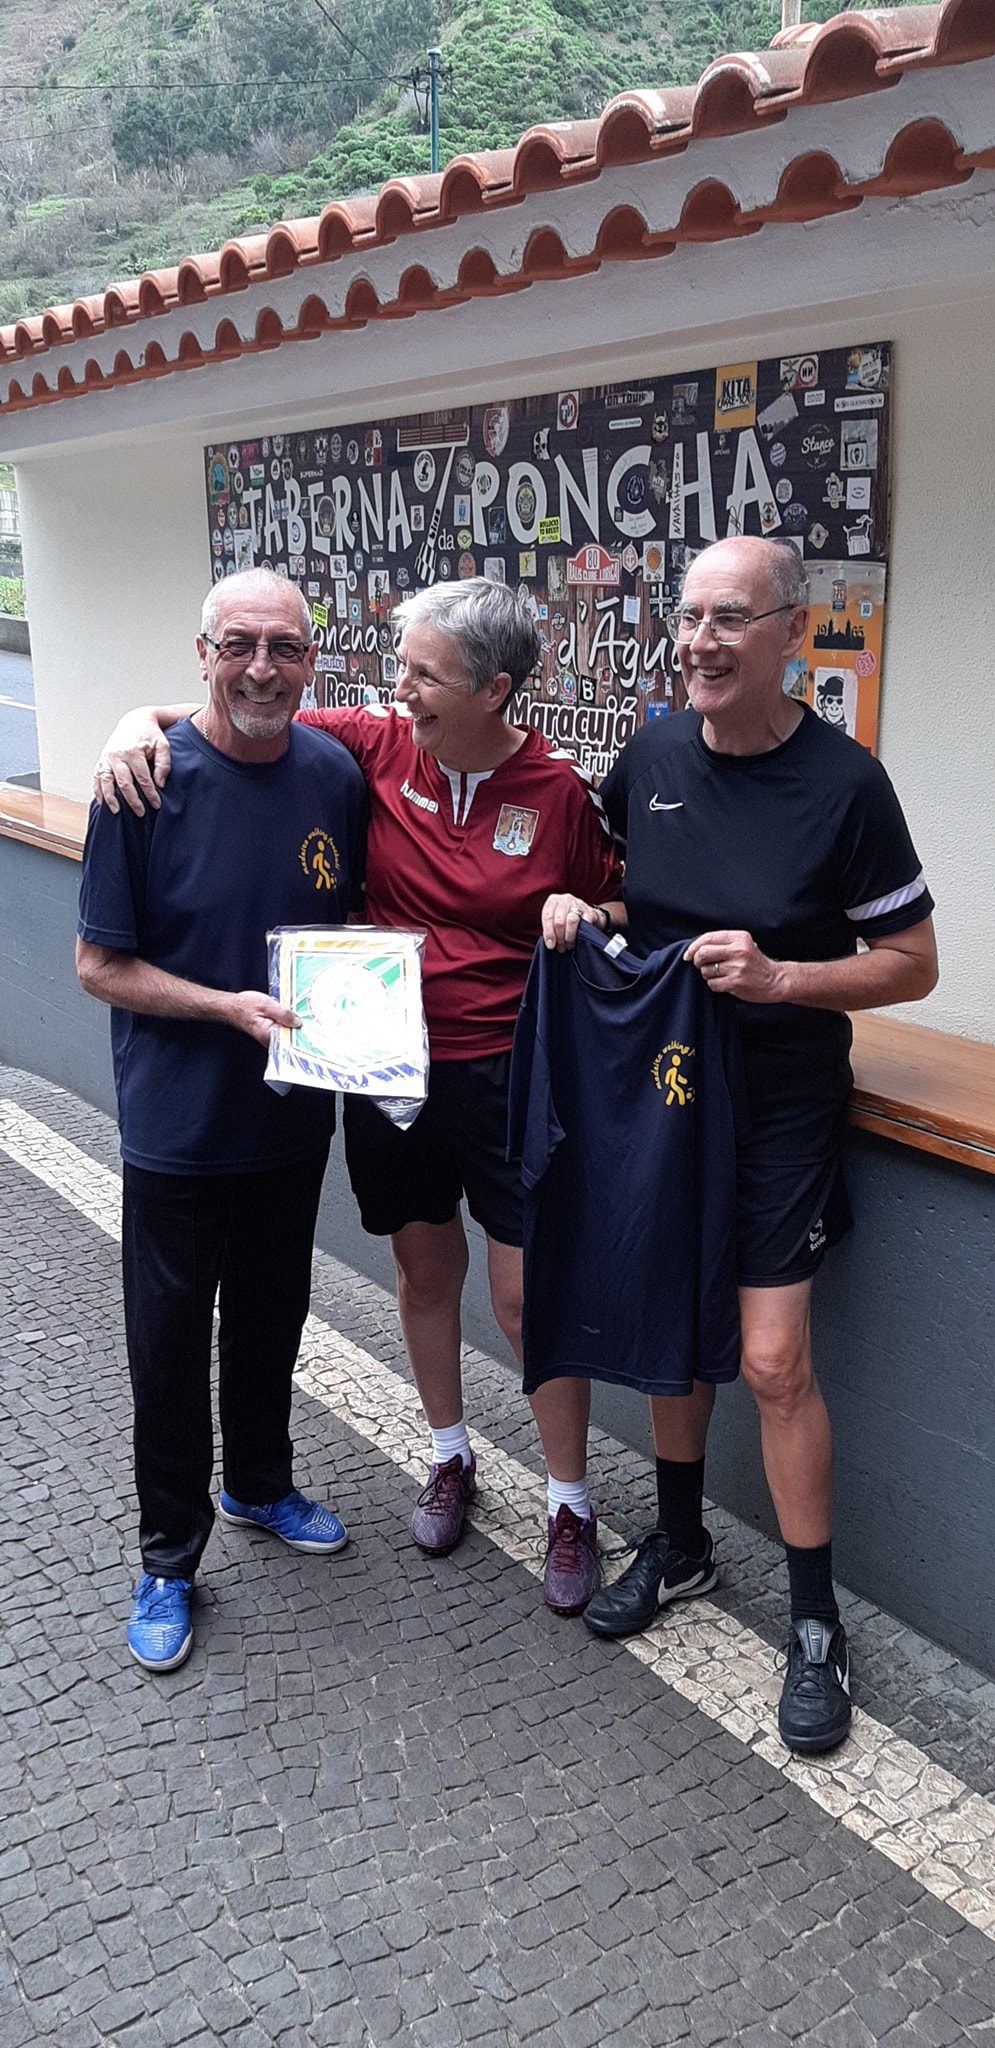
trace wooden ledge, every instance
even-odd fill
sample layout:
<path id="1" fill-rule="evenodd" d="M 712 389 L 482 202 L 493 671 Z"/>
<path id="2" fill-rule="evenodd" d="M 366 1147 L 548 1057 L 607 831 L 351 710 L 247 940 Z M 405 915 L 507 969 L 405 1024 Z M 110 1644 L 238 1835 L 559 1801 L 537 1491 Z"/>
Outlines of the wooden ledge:
<path id="1" fill-rule="evenodd" d="M 0 786 L 0 836 L 17 839 L 74 860 L 81 861 L 89 811 L 88 805 L 3 782 Z"/>
<path id="2" fill-rule="evenodd" d="M 856 1127 L 995 1175 L 995 1047 L 871 1013 L 855 1015 L 852 1061 L 856 1083 L 849 1118 Z"/>
<path id="3" fill-rule="evenodd" d="M 849 1120 L 858 1128 L 891 1140 L 995 1175 L 995 1047 L 870 1013 L 854 1016 L 853 1068 L 856 1081 Z M 77 861 L 81 860 L 89 806 L 9 784 L 0 784 L 0 834 Z"/>

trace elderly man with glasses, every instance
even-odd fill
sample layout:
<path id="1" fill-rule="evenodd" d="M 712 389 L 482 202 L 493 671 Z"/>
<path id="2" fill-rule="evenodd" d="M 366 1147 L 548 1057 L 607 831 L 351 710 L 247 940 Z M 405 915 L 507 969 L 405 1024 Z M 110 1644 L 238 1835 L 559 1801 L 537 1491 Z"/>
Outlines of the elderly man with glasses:
<path id="1" fill-rule="evenodd" d="M 850 1720 L 848 1651 L 833 1588 L 830 1535 L 832 1449 L 829 1419 L 813 1372 L 809 1304 L 814 1272 L 851 1223 L 839 1162 L 851 1079 L 849 1011 L 923 998 L 937 979 L 931 898 L 894 790 L 873 756 L 783 690 L 786 665 L 806 640 L 808 592 L 803 562 L 790 544 L 744 537 L 714 543 L 695 558 L 671 623 L 690 708 L 644 727 L 622 752 L 600 792 L 626 861 L 624 894 L 628 941 L 641 956 L 683 943 L 685 960 L 718 999 L 735 1003 L 744 1059 L 751 1132 L 737 1153 L 738 1269 L 742 1371 L 758 1403 L 765 1468 L 787 1553 L 792 1622 L 778 1727 L 787 1746 L 804 1755 L 829 1750 L 845 1738 Z M 670 1602 L 710 1591 L 718 1574 L 702 1517 L 705 1445 L 715 1388 L 698 1378 L 689 1395 L 651 1400 L 657 1466 L 658 1521 L 619 1580 L 593 1597 L 584 1620 L 600 1636 L 621 1636 L 645 1628 Z M 562 951 L 574 945 L 579 919 L 598 916 L 568 895 L 544 906 L 545 943 Z"/>
<path id="2" fill-rule="evenodd" d="M 94 807 L 84 854 L 76 964 L 83 989 L 112 1007 L 112 1039 L 124 1165 L 122 1241 L 126 1336 L 135 1407 L 134 1443 L 143 1566 L 127 1631 L 130 1653 L 148 1671 L 174 1670 L 190 1654 L 192 1583 L 213 1523 L 210 1371 L 214 1296 L 219 1292 L 219 1394 L 224 1466 L 220 1506 L 225 1521 L 261 1529 L 299 1551 L 332 1555 L 348 1540 L 339 1516 L 294 1490 L 289 1429 L 292 1373 L 308 1308 L 314 1227 L 334 1116 L 334 1097 L 297 1088 L 280 1097 L 263 1083 L 270 1027 L 296 1020 L 267 994 L 267 926 L 345 921 L 362 882 L 366 803 L 363 776 L 346 750 L 292 722 L 314 664 L 310 613 L 297 588 L 265 569 L 228 578 L 207 596 L 197 645 L 208 701 L 173 734 L 173 773 L 160 806 L 143 814 Z"/>

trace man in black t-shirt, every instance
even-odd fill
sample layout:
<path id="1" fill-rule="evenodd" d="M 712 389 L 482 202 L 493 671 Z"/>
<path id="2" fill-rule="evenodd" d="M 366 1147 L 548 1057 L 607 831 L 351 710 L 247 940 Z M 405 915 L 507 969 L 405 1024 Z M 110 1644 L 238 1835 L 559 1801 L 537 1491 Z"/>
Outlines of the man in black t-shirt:
<path id="1" fill-rule="evenodd" d="M 929 895 L 898 801 L 879 762 L 783 690 L 784 667 L 805 641 L 808 594 L 803 564 L 792 546 L 742 537 L 714 543 L 692 562 L 672 624 L 690 709 L 646 725 L 623 751 L 600 792 L 627 859 L 623 911 L 629 942 L 642 955 L 678 940 L 714 995 L 737 1003 L 752 1129 L 738 1153 L 738 1272 L 743 1372 L 758 1402 L 765 1467 L 787 1552 L 792 1622 L 778 1726 L 788 1747 L 807 1755 L 829 1750 L 845 1738 L 850 1720 L 848 1651 L 832 1584 L 830 1529 L 832 1450 L 829 1420 L 814 1374 L 810 1338 L 811 1280 L 825 1252 L 851 1224 L 839 1162 L 850 1085 L 848 1011 L 920 999 L 938 978 Z M 690 1396 L 652 1400 L 659 1520 L 620 1579 L 593 1599 L 584 1618 L 595 1633 L 619 1636 L 644 1627 L 672 1600 L 708 1591 L 716 1580 L 711 1540 L 701 1523 L 705 1442 L 715 1389 L 699 1379 Z M 549 899 L 543 916 L 546 944 L 568 948 L 588 907 L 564 895 Z"/>

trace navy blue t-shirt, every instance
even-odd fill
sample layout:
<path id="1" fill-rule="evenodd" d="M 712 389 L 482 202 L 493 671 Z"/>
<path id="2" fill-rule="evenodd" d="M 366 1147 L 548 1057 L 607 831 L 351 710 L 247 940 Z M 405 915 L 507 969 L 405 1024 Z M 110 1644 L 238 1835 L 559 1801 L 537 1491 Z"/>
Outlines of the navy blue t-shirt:
<path id="1" fill-rule="evenodd" d="M 537 947 L 516 1032 L 511 1071 L 510 1152 L 521 1164 L 524 1193 L 525 1303 L 523 1334 L 526 1393 L 557 1376 L 589 1377 L 656 1394 L 690 1394 L 694 1380 L 727 1381 L 739 1372 L 740 1331 L 736 1277 L 736 1139 L 744 1114 L 734 1007 L 728 997 L 712 996 L 678 944 L 641 959 L 625 947 L 615 956 L 602 935 L 582 923 L 574 952 L 561 954 Z"/>
<path id="2" fill-rule="evenodd" d="M 235 991 L 268 988 L 266 932 L 277 925 L 342 923 L 355 904 L 362 882 L 366 805 L 365 783 L 357 764 L 340 744 L 300 726 L 290 727 L 288 752 L 273 764 L 243 764 L 224 755 L 185 720 L 171 734 L 172 768 L 158 812 L 147 806 L 144 817 L 93 807 L 84 852 L 78 933 L 86 942 L 136 954 L 152 965 L 196 983 Z M 334 1125 L 334 1097 L 299 1087 L 281 1097 L 263 1082 L 266 1050 L 245 1033 L 226 1025 L 114 1011 L 111 1029 L 123 1158 L 151 1172 L 199 1174 L 265 1170 L 311 1156 L 324 1147 Z"/>

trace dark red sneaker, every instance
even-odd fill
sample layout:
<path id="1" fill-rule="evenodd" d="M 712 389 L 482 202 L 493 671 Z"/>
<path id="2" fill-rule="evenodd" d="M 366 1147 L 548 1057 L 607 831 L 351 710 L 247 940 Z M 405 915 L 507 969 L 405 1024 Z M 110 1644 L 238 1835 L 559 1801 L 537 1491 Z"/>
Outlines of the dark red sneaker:
<path id="1" fill-rule="evenodd" d="M 475 1492 L 476 1461 L 473 1457 L 469 1466 L 464 1466 L 459 1453 L 443 1464 L 433 1464 L 427 1485 L 419 1497 L 411 1522 L 411 1534 L 414 1541 L 423 1551 L 435 1555 L 442 1555 L 454 1549 L 464 1535 L 468 1505 Z"/>
<path id="2" fill-rule="evenodd" d="M 581 1613 L 600 1584 L 601 1574 L 597 1544 L 597 1519 L 594 1515 L 582 1520 L 566 1505 L 561 1505 L 554 1520 L 548 1517 L 548 1542 L 545 1563 L 543 1592 L 545 1604 L 560 1615 L 569 1616 Z"/>

